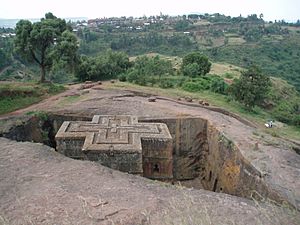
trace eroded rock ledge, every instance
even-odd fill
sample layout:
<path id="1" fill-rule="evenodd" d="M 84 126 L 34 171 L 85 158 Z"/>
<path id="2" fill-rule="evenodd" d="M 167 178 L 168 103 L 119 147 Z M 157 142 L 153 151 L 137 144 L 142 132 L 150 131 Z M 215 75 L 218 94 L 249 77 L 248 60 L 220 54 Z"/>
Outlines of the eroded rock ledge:
<path id="1" fill-rule="evenodd" d="M 206 223 L 217 224 L 299 224 L 299 214 L 292 214 L 288 209 L 264 203 L 256 204 L 252 201 L 220 193 L 215 193 L 202 190 L 192 190 L 153 181 L 140 177 L 126 174 L 106 168 L 94 162 L 74 160 L 63 156 L 45 145 L 26 142 L 22 143 L 0 138 L 0 171 L 0 221 L 4 224 L 141 224 L 177 224 L 191 219 L 196 224 Z"/>

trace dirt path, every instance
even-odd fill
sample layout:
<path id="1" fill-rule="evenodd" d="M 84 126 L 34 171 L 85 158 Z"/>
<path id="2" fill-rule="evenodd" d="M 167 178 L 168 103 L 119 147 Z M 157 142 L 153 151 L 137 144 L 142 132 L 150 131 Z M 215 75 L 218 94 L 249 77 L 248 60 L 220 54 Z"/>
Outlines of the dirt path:
<path id="1" fill-rule="evenodd" d="M 0 115 L 0 118 L 6 118 L 12 116 L 20 115 L 31 111 L 51 111 L 51 110 L 55 104 L 56 105 L 59 102 L 65 97 L 74 95 L 79 94 L 79 90 L 80 84 L 75 84 L 77 85 L 71 85 L 67 87 L 67 90 L 61 93 L 47 98 L 37 103 L 31 105 L 27 107 L 11 112 L 6 114 Z"/>

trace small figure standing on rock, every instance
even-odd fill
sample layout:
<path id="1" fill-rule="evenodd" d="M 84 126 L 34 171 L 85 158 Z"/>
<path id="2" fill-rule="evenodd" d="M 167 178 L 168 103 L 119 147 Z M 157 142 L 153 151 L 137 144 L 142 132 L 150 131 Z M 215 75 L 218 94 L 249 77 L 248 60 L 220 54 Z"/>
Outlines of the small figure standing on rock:
<path id="1" fill-rule="evenodd" d="M 265 123 L 265 126 L 268 128 L 272 128 L 273 126 L 273 121 L 271 119 L 269 122 Z"/>

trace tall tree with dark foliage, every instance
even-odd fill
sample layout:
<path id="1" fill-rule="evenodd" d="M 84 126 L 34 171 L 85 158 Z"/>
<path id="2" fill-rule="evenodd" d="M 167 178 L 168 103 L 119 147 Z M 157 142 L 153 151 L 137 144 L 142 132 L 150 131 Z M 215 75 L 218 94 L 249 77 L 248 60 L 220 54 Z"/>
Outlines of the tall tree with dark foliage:
<path id="1" fill-rule="evenodd" d="M 71 32 L 71 28 L 69 28 L 65 20 L 56 17 L 51 13 L 47 13 L 44 18 L 42 18 L 40 22 L 32 23 L 28 20 L 21 20 L 17 23 L 16 28 L 15 48 L 16 52 L 20 54 L 23 58 L 31 62 L 34 62 L 38 64 L 41 70 L 40 82 L 46 82 L 46 72 L 50 70 L 56 61 L 57 62 L 63 60 L 69 64 L 75 65 L 76 58 L 76 54 L 78 47 L 77 39 L 75 35 Z"/>

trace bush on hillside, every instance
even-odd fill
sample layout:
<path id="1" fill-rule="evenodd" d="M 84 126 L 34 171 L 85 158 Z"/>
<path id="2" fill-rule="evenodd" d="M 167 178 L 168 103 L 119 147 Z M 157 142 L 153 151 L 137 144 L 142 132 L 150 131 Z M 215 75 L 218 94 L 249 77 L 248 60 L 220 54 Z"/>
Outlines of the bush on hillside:
<path id="1" fill-rule="evenodd" d="M 210 90 L 213 92 L 221 94 L 227 94 L 228 84 L 225 83 L 223 79 L 219 78 L 220 79 L 214 79 L 211 81 Z"/>
<path id="2" fill-rule="evenodd" d="M 243 71 L 240 78 L 239 79 L 235 79 L 231 87 L 231 93 L 234 98 L 241 103 L 245 105 L 248 109 L 252 109 L 255 105 L 259 105 L 265 99 L 271 85 L 270 78 L 261 72 L 261 70 L 257 67 L 253 65 L 246 71 Z"/>
<path id="3" fill-rule="evenodd" d="M 294 116 L 293 119 L 292 123 L 293 125 L 298 126 L 300 127 L 300 114 L 298 114 Z"/>
<path id="4" fill-rule="evenodd" d="M 118 76 L 119 81 L 124 82 L 128 81 L 127 80 L 127 78 L 126 74 L 123 73 L 119 75 Z"/>
<path id="5" fill-rule="evenodd" d="M 173 75 L 174 71 L 172 65 L 170 61 L 162 59 L 158 56 L 152 57 L 143 56 L 141 57 L 137 57 L 132 68 L 128 70 L 126 76 L 126 80 L 132 83 L 134 83 L 142 85 L 146 85 L 150 84 L 152 86 L 156 83 L 160 83 L 164 78 L 166 76 Z M 166 83 L 164 83 L 159 84 L 165 87 L 169 87 L 174 86 Z"/>
<path id="6" fill-rule="evenodd" d="M 90 57 L 84 56 L 81 57 L 77 66 L 75 75 L 79 81 L 91 80 L 104 80 L 116 78 L 118 75 L 127 71 L 127 69 L 131 67 L 131 64 L 128 57 L 125 53 L 108 51 L 105 54 L 94 57 Z"/>
<path id="7" fill-rule="evenodd" d="M 161 88 L 173 88 L 174 87 L 174 83 L 169 80 L 164 80 L 166 79 L 162 80 L 160 80 L 162 81 L 158 83 L 158 86 Z"/>
<path id="8" fill-rule="evenodd" d="M 299 126 L 300 104 L 300 98 L 299 94 L 293 86 L 289 85 L 286 81 L 276 78 L 271 78 L 272 85 L 269 93 L 266 100 L 268 104 L 264 105 L 264 108 L 270 111 L 274 118 L 282 122 Z"/>
<path id="9" fill-rule="evenodd" d="M 209 72 L 211 68 L 211 63 L 207 57 L 199 52 L 194 52 L 187 54 L 183 59 L 181 69 L 183 75 L 193 77 L 203 76 Z"/>
<path id="10" fill-rule="evenodd" d="M 199 78 L 201 79 L 187 81 L 183 83 L 182 88 L 184 90 L 190 92 L 200 92 L 204 90 L 208 90 L 210 87 L 210 81 L 205 79 Z"/>

